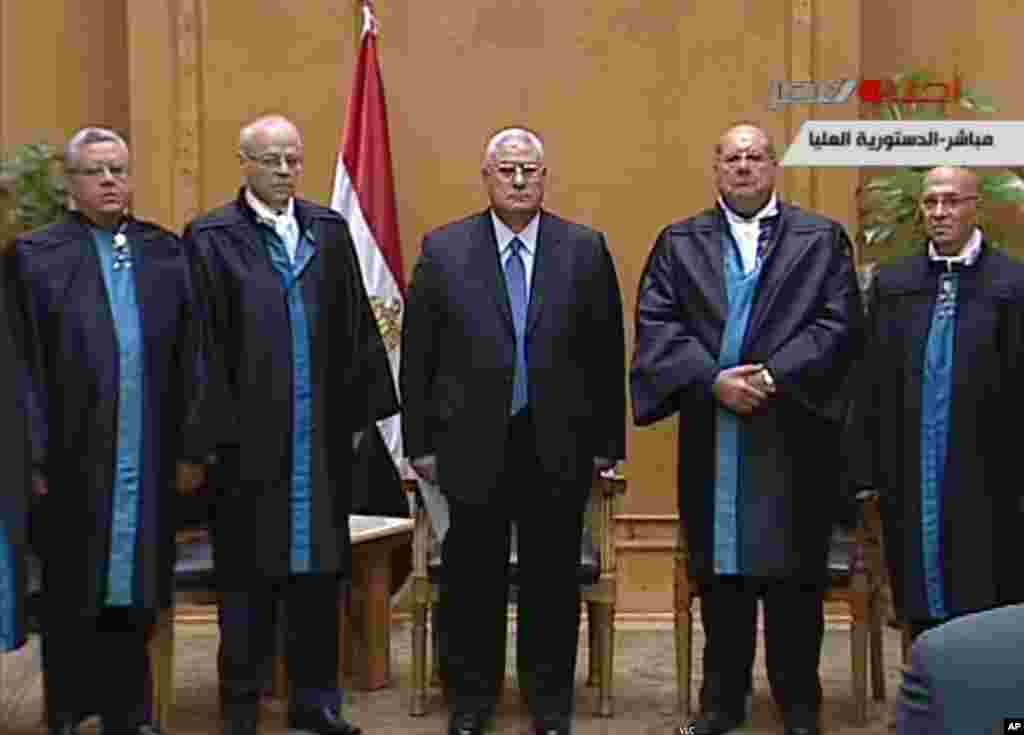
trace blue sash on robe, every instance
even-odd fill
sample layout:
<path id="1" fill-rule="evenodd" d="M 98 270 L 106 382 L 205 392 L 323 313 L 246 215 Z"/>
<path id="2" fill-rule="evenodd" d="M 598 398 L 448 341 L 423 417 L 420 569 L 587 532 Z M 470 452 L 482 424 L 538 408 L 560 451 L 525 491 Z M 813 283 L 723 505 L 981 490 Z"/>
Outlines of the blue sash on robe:
<path id="1" fill-rule="evenodd" d="M 739 522 L 737 512 L 738 496 L 740 492 L 744 450 L 741 418 L 730 410 L 720 407 L 716 411 L 716 483 L 714 491 L 713 551 L 715 574 L 740 574 L 738 554 Z M 722 241 L 724 255 L 726 288 L 729 307 L 718 363 L 720 368 L 725 369 L 739 365 L 744 340 L 763 265 L 764 246 L 770 238 L 777 216 L 762 220 L 756 264 L 750 273 L 745 273 L 738 246 L 727 226 Z"/>
<path id="2" fill-rule="evenodd" d="M 290 570 L 294 573 L 313 572 L 311 515 L 312 509 L 312 425 L 313 405 L 310 325 L 303 296 L 300 279 L 316 252 L 314 240 L 310 232 L 305 232 L 299 237 L 294 264 L 289 258 L 283 242 L 273 229 L 265 227 L 272 263 L 279 275 L 286 291 L 291 330 L 291 347 L 293 374 L 293 436 L 292 453 Z"/>
<path id="3" fill-rule="evenodd" d="M 954 272 L 942 273 L 927 342 L 922 390 L 921 443 L 921 500 L 923 565 L 929 613 L 934 620 L 947 617 L 944 595 L 944 585 L 942 543 L 942 494 L 949 429 L 955 330 L 956 325 L 958 274 Z"/>
<path id="4" fill-rule="evenodd" d="M 17 582 L 15 571 L 14 551 L 4 518 L 0 515 L 0 653 L 13 650 L 24 643 L 24 632 L 20 627 L 17 617 L 17 602 L 15 598 Z"/>
<path id="5" fill-rule="evenodd" d="M 138 525 L 143 434 L 142 421 L 144 410 L 143 386 L 144 366 L 140 313 L 137 305 L 134 274 L 126 248 L 119 248 L 120 253 L 115 253 L 114 233 L 92 227 L 94 242 L 101 262 L 102 272 L 112 312 L 119 353 L 116 467 L 112 506 L 110 555 L 107 570 L 107 593 L 105 604 L 111 606 L 128 606 L 134 603 L 135 550 Z"/>

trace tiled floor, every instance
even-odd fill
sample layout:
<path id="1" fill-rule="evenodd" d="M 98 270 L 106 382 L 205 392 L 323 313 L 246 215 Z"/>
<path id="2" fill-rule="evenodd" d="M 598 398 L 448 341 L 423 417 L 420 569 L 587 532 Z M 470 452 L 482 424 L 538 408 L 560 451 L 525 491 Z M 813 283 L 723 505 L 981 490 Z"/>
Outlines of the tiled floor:
<path id="1" fill-rule="evenodd" d="M 678 732 L 679 719 L 675 712 L 674 644 L 669 626 L 620 625 L 617 638 L 615 716 L 610 719 L 595 717 L 596 692 L 582 685 L 586 656 L 585 635 L 581 636 L 577 714 L 574 726 L 575 735 L 672 735 Z M 185 623 L 177 626 L 176 707 L 170 730 L 177 735 L 211 735 L 218 732 L 215 667 L 216 627 L 207 623 Z M 434 691 L 427 716 L 413 718 L 408 715 L 409 630 L 406 623 L 395 623 L 392 658 L 395 678 L 394 686 L 374 692 L 350 692 L 346 714 L 368 734 L 445 735 L 447 718 L 440 695 Z M 882 735 L 888 732 L 887 722 L 899 675 L 899 637 L 896 631 L 886 631 L 885 649 L 889 702 L 871 702 L 870 723 L 865 729 L 851 725 L 849 634 L 845 629 L 832 625 L 826 634 L 821 668 L 825 695 L 823 718 L 826 731 L 835 735 Z M 39 732 L 40 694 L 38 676 L 38 644 L 35 640 L 24 651 L 4 657 L 0 687 L 0 734 L 5 735 L 26 735 Z M 764 671 L 763 649 L 758 651 L 752 718 L 741 734 L 781 733 Z M 499 733 L 527 733 L 527 723 L 520 706 L 515 682 L 510 672 L 493 731 Z M 286 732 L 280 710 L 270 704 L 263 731 L 267 735 Z M 694 673 L 700 675 L 701 633 L 695 634 Z M 514 671 L 514 646 L 507 670 Z M 102 671 L 87 670 L 83 676 L 102 675 Z M 84 731 L 92 734 L 100 729 L 89 726 Z M 699 683 L 694 681 L 694 702 Z"/>

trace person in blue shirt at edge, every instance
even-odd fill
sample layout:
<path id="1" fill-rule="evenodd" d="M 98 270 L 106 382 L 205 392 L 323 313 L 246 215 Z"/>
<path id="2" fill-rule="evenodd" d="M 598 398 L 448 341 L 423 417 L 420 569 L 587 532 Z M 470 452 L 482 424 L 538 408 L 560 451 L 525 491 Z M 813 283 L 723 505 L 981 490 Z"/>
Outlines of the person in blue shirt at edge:
<path id="1" fill-rule="evenodd" d="M 636 315 L 636 343 L 630 376 L 635 422 L 642 427 L 679 412 L 679 507 L 689 544 L 689 572 L 698 582 L 705 637 L 702 715 L 688 726 L 695 735 L 719 735 L 741 726 L 755 653 L 757 600 L 763 596 L 768 677 L 788 734 L 809 735 L 818 732 L 822 691 L 818 671 L 824 626 L 823 609 L 829 539 L 840 509 L 840 439 L 847 416 L 846 383 L 862 347 L 863 313 L 849 238 L 839 223 L 781 201 L 774 190 L 778 164 L 770 137 L 759 126 L 745 123 L 730 127 L 715 146 L 713 168 L 719 196 L 715 207 L 661 230 L 641 277 Z"/>
<path id="2" fill-rule="evenodd" d="M 285 652 L 290 683 L 288 725 L 292 730 L 320 735 L 356 735 L 360 730 L 341 717 L 342 694 L 338 679 L 338 599 L 340 583 L 351 575 L 350 513 L 353 456 L 365 431 L 399 410 L 386 350 L 364 284 L 348 224 L 338 213 L 295 195 L 304 161 L 302 139 L 294 124 L 280 115 L 268 115 L 241 128 L 238 153 L 244 183 L 235 200 L 194 220 L 183 233 L 211 346 L 209 403 L 216 463 L 211 473 L 214 560 L 221 607 L 221 700 L 225 734 L 252 735 L 258 731 L 260 695 L 269 676 L 276 600 L 285 601 L 287 626 Z"/>
<path id="3" fill-rule="evenodd" d="M 208 451 L 197 422 L 202 379 L 202 348 L 187 259 L 177 235 L 129 214 L 132 191 L 130 150 L 122 137 L 107 128 L 84 128 L 65 145 L 64 164 L 73 208 L 62 221 L 19 237 L 14 244 L 11 278 L 20 343 L 27 361 L 32 477 L 31 542 L 42 562 L 42 657 L 49 732 L 70 735 L 85 716 L 100 714 L 105 735 L 143 735 L 157 732 L 151 717 L 151 686 L 146 644 L 157 610 L 170 604 L 174 546 L 174 487 L 189 492 L 203 481 L 202 461 Z M 94 676 L 97 661 L 103 661 L 103 677 Z"/>
<path id="4" fill-rule="evenodd" d="M 982 197 L 977 175 L 968 169 L 942 166 L 927 172 L 919 205 L 928 237 L 916 254 L 880 266 L 869 289 L 869 343 L 855 414 L 862 457 L 854 465 L 860 468 L 860 486 L 880 493 L 885 550 L 896 614 L 914 636 L 954 616 L 1024 600 L 1024 581 L 1015 544 L 1024 520 L 1022 486 L 1016 479 L 1017 436 L 1006 428 L 1017 421 L 1024 388 L 1024 263 L 995 248 L 978 225 Z"/>

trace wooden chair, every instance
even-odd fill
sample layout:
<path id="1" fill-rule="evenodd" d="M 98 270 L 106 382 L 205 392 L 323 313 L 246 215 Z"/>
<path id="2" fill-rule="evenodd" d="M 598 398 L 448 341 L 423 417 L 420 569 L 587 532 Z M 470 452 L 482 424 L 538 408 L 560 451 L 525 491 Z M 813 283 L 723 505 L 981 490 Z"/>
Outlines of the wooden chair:
<path id="1" fill-rule="evenodd" d="M 829 562 L 830 581 L 825 598 L 826 602 L 843 602 L 849 607 L 852 619 L 851 630 L 851 662 L 855 723 L 861 727 L 867 724 L 867 696 L 869 647 L 872 689 L 875 700 L 885 699 L 885 675 L 882 643 L 884 611 L 881 604 L 884 579 L 884 573 L 881 555 L 881 524 L 877 497 L 872 495 L 859 500 L 860 510 L 857 527 L 851 536 L 833 539 Z M 683 717 L 691 717 L 692 635 L 692 603 L 698 592 L 695 584 L 688 574 L 688 554 L 685 534 L 680 526 L 676 547 L 674 574 L 676 651 L 678 704 Z"/>
<path id="2" fill-rule="evenodd" d="M 588 571 L 586 559 L 581 561 L 581 575 L 587 582 L 583 588 L 583 598 L 586 603 L 589 639 L 588 686 L 599 686 L 599 715 L 609 718 L 613 713 L 612 679 L 614 660 L 614 621 L 617 589 L 614 538 L 615 513 L 617 501 L 626 491 L 626 479 L 621 475 L 605 473 L 595 480 L 588 505 L 585 534 L 592 543 L 596 558 L 594 568 Z M 431 564 L 431 524 L 415 480 L 407 480 L 404 485 L 414 500 L 414 519 L 412 587 L 413 605 L 412 648 L 412 684 L 410 715 L 417 716 L 425 714 L 429 680 L 427 671 L 437 674 L 437 657 L 434 651 L 435 666 L 429 666 L 427 654 L 427 614 L 436 597 L 437 562 Z"/>

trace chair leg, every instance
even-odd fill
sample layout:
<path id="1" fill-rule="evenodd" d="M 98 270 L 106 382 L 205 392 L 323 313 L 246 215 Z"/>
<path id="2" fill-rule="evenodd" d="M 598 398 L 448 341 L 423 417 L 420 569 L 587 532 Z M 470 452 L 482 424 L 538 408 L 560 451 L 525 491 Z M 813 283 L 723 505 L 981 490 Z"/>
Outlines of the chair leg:
<path id="1" fill-rule="evenodd" d="M 882 611 L 877 593 L 873 597 L 869 613 L 870 617 L 870 646 L 871 660 L 870 664 L 872 683 L 873 696 L 875 700 L 882 701 L 886 699 L 885 670 L 883 644 L 883 634 Z"/>
<path id="2" fill-rule="evenodd" d="M 595 686 L 599 683 L 600 675 L 600 663 L 602 659 L 602 655 L 599 649 L 600 643 L 598 616 L 596 608 L 598 603 L 590 601 L 586 601 L 588 637 L 588 675 L 586 681 L 586 686 L 591 687 Z"/>
<path id="3" fill-rule="evenodd" d="M 901 624 L 901 653 L 902 659 L 901 663 L 905 666 L 909 665 L 910 657 L 910 651 L 912 644 L 911 630 L 909 624 Z"/>
<path id="4" fill-rule="evenodd" d="M 867 674 L 868 624 L 864 610 L 860 610 L 854 603 L 851 630 L 852 685 L 855 710 L 854 722 L 859 726 L 867 725 Z"/>
<path id="5" fill-rule="evenodd" d="M 600 642 L 598 647 L 600 658 L 599 714 L 603 717 L 610 717 L 614 714 L 612 684 L 613 680 L 614 622 L 614 606 L 610 604 L 595 605 L 599 608 L 600 627 L 599 632 Z"/>
<path id="6" fill-rule="evenodd" d="M 689 604 L 676 609 L 675 622 L 675 631 L 677 682 L 677 694 L 679 710 L 683 719 L 688 718 L 692 715 L 691 706 L 692 622 L 692 616 Z"/>
<path id="7" fill-rule="evenodd" d="M 173 677 L 174 673 L 174 606 L 160 610 L 148 645 L 149 649 L 152 690 L 153 715 L 158 726 L 165 730 L 169 729 L 170 714 L 173 707 L 174 693 Z"/>
<path id="8" fill-rule="evenodd" d="M 427 606 L 415 600 L 413 604 L 412 642 L 412 692 L 410 704 L 410 716 L 421 716 L 425 714 L 426 708 L 427 673 L 426 628 Z"/>

